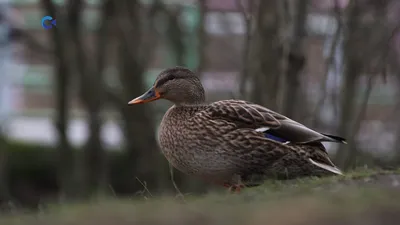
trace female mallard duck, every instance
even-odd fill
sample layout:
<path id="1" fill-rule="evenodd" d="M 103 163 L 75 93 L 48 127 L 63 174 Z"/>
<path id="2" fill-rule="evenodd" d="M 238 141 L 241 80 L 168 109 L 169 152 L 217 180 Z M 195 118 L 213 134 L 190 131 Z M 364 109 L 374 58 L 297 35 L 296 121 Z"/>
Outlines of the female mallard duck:
<path id="1" fill-rule="evenodd" d="M 342 174 L 340 170 L 333 164 L 321 142 L 338 142 L 345 143 L 345 139 L 338 137 L 317 132 L 280 114 L 259 105 L 250 102 L 239 100 L 224 100 L 205 105 L 205 92 L 199 79 L 191 70 L 181 67 L 176 67 L 165 70 L 159 74 L 153 86 L 144 94 L 132 100 L 128 104 L 146 103 L 163 98 L 175 103 L 165 114 L 162 120 L 158 134 L 161 151 L 172 165 L 182 172 L 204 178 L 209 181 L 239 190 L 244 186 L 254 186 L 264 179 L 289 179 L 306 176 L 322 176 L 332 174 Z"/>

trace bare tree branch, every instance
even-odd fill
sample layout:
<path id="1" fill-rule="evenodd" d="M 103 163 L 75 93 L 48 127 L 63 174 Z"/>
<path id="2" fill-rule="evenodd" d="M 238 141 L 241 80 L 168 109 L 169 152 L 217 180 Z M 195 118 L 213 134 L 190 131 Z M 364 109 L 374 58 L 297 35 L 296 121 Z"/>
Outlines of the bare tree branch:
<path id="1" fill-rule="evenodd" d="M 136 44 L 135 45 L 129 44 L 127 45 L 130 46 L 129 51 L 131 55 L 135 60 L 140 65 L 146 68 L 150 62 L 149 59 L 151 59 L 154 52 L 154 46 L 156 42 L 157 38 L 156 31 L 154 25 L 154 20 L 155 16 L 162 8 L 163 3 L 158 0 L 153 3 L 148 11 L 147 17 L 150 24 L 148 32 L 148 35 L 144 35 L 142 31 L 145 31 L 141 25 L 140 21 L 137 17 L 137 13 L 141 13 L 139 12 L 142 11 L 137 8 L 141 5 L 136 1 L 122 1 L 126 4 L 114 4 L 119 12 L 125 12 L 125 15 L 131 19 L 126 19 L 125 20 L 123 16 L 119 16 L 117 24 L 119 32 L 121 32 L 125 42 L 128 43 L 141 43 L 140 45 Z M 139 31 L 140 35 L 136 32 L 132 32 L 132 29 Z M 134 9 L 138 12 L 133 12 Z"/>
<path id="2" fill-rule="evenodd" d="M 246 24 L 250 24 L 250 23 L 252 19 L 253 10 L 254 6 L 254 0 L 252 0 L 246 1 L 248 5 L 248 7 L 245 7 L 245 4 L 243 0 L 235 0 L 236 7 L 239 9 L 246 23 Z"/>
<path id="3" fill-rule="evenodd" d="M 366 30 L 360 17 L 366 13 L 362 9 L 362 5 L 357 1 L 352 1 L 352 12 L 348 21 L 347 38 L 345 47 L 346 53 L 346 67 L 345 80 L 342 98 L 341 124 L 339 128 L 340 134 L 344 133 L 348 141 L 348 145 L 340 148 L 337 155 L 340 163 L 346 169 L 354 167 L 358 153 L 355 138 L 358 133 L 361 123 L 367 110 L 369 96 L 373 87 L 374 78 L 379 75 L 382 75 L 384 80 L 386 79 L 386 72 L 388 53 L 388 46 L 393 35 L 393 33 L 388 39 L 384 38 L 384 43 L 381 42 L 383 36 L 375 36 L 368 39 L 373 46 L 366 48 L 366 52 L 360 54 L 358 44 L 360 44 L 357 37 L 367 31 L 374 33 L 376 28 L 381 28 L 383 24 L 387 22 L 387 2 L 376 10 L 377 16 L 375 21 L 372 25 L 373 30 L 370 28 Z M 357 85 L 355 83 L 362 73 L 367 71 L 371 74 L 368 79 L 367 84 L 367 88 L 364 94 L 362 105 L 358 110 L 358 116 L 352 116 L 354 110 L 356 89 Z M 383 51 L 377 58 L 376 54 L 365 54 L 371 52 L 375 52 L 377 48 L 381 49 L 384 44 Z M 373 67 L 382 69 L 381 71 L 371 70 Z M 374 61 L 380 64 L 375 65 Z"/>
<path id="4" fill-rule="evenodd" d="M 353 161 L 357 154 L 357 148 L 355 148 L 355 140 L 356 136 L 359 132 L 361 125 L 362 122 L 365 117 L 365 116 L 367 109 L 370 95 L 373 89 L 373 84 L 374 79 L 376 76 L 376 74 L 371 74 L 368 78 L 366 89 L 364 93 L 362 101 L 362 105 L 359 107 L 359 111 L 356 117 L 352 127 L 352 130 L 350 138 L 348 138 L 348 144 L 352 150 L 353 152 L 354 150 L 353 154 L 350 154 L 348 158 L 346 160 L 345 164 L 349 164 Z"/>
<path id="5" fill-rule="evenodd" d="M 328 79 L 329 70 L 333 67 L 337 46 L 338 48 L 339 41 L 342 34 L 343 27 L 342 12 L 339 6 L 338 0 L 335 0 L 334 13 L 337 25 L 337 28 L 334 34 L 331 46 L 330 45 L 329 55 L 325 63 L 325 69 L 322 80 L 324 81 L 320 89 L 320 93 L 322 93 L 322 94 L 317 103 L 312 113 L 313 116 L 314 114 L 313 126 L 317 126 L 317 122 L 319 121 L 319 113 L 323 106 L 327 96 L 327 89 Z"/>
<path id="6" fill-rule="evenodd" d="M 243 47 L 242 58 L 243 56 L 242 63 L 242 70 L 239 81 L 239 94 L 242 98 L 247 99 L 245 88 L 246 88 L 246 84 L 248 80 L 248 64 L 250 49 L 250 43 L 252 35 L 252 28 L 253 24 L 252 23 L 255 4 L 255 0 L 251 0 L 247 1 L 248 6 L 248 10 L 247 11 L 242 0 L 236 0 L 236 5 L 240 10 L 245 23 L 245 38 Z"/>
<path id="7" fill-rule="evenodd" d="M 381 73 L 383 81 L 386 83 L 387 79 L 387 68 L 388 62 L 389 52 L 393 43 L 392 41 L 394 36 L 400 31 L 400 24 L 399 24 L 392 30 L 391 34 L 386 42 L 386 44 L 384 48 L 383 49 L 383 53 L 379 64 L 381 65 Z"/>

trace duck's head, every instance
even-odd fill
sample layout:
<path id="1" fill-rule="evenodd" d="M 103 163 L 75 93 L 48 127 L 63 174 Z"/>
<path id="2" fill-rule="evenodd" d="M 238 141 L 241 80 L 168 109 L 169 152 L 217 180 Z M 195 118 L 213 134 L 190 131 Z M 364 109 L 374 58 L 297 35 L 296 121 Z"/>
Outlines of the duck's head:
<path id="1" fill-rule="evenodd" d="M 200 104 L 205 101 L 205 95 L 203 87 L 199 78 L 190 70 L 186 68 L 180 67 L 173 67 L 175 68 L 170 68 L 163 71 L 158 75 L 152 87 L 142 95 L 132 100 L 128 103 L 129 105 L 136 104 L 145 103 L 160 99 L 166 99 L 172 102 L 177 105 L 182 105 L 189 104 L 187 105 Z"/>

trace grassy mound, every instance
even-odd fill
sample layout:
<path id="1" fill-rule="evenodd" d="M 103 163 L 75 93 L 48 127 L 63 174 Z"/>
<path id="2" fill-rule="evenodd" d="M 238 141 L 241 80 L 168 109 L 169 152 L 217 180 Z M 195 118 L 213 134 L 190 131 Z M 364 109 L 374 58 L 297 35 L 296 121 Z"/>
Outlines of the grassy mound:
<path id="1" fill-rule="evenodd" d="M 148 197 L 141 196 L 130 199 L 97 199 L 84 204 L 60 204 L 44 209 L 40 213 L 30 214 L 15 212 L 9 215 L 0 217 L 0 224 L 18 224 L 37 225 L 41 224 L 84 225 L 110 225 L 117 224 L 122 225 L 135 224 L 158 225 L 225 225 L 262 225 L 266 224 L 277 225 L 308 225 L 312 224 L 337 225 L 359 225 L 398 224 L 400 217 L 400 171 L 364 171 L 352 172 L 344 177 L 336 177 L 321 179 L 308 179 L 286 182 L 267 182 L 262 186 L 244 191 L 240 194 L 229 194 L 225 192 L 211 193 L 204 196 L 185 196 L 184 199 L 175 197 Z"/>

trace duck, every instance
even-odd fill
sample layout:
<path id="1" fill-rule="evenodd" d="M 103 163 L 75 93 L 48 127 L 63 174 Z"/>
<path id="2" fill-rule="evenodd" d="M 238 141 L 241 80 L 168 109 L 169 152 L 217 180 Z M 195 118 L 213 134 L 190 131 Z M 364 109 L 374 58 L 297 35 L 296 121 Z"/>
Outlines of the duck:
<path id="1" fill-rule="evenodd" d="M 283 180 L 296 179 L 304 177 L 320 177 L 334 175 L 343 175 L 342 171 L 332 162 L 322 142 L 334 142 L 346 144 L 346 140 L 342 137 L 321 133 L 272 110 L 258 104 L 243 100 L 230 99 L 206 103 L 204 88 L 198 76 L 188 68 L 176 66 L 161 71 L 150 89 L 140 96 L 128 102 L 129 105 L 143 104 L 162 99 L 172 102 L 173 104 L 164 115 L 158 128 L 158 143 L 161 151 L 170 164 L 175 168 L 184 173 L 227 188 L 232 191 L 237 192 L 246 187 L 258 186 L 267 180 Z"/>

